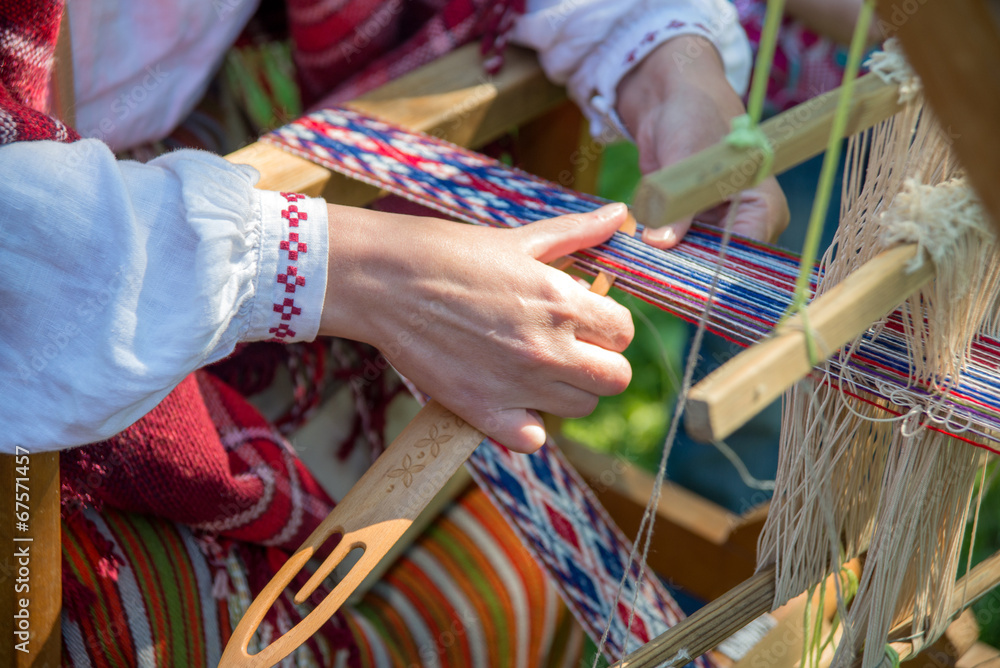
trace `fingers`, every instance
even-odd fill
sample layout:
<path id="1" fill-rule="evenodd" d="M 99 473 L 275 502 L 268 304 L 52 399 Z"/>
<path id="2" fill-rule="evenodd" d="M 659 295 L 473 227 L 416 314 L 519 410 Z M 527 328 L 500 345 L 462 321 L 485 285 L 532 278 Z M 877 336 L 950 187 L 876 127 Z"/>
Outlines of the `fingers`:
<path id="1" fill-rule="evenodd" d="M 480 382 L 451 396 L 447 396 L 454 388 L 450 388 L 439 400 L 488 435 L 509 448 L 519 452 L 530 452 L 543 445 L 545 437 L 543 423 L 533 411 L 540 411 L 567 418 L 583 417 L 590 414 L 598 404 L 599 397 L 623 392 L 631 380 L 631 368 L 624 356 L 581 341 L 575 341 L 568 355 L 559 355 L 560 359 L 548 361 L 549 370 L 529 384 L 518 383 L 498 385 L 494 381 L 489 393 L 485 396 L 478 394 L 486 383 Z"/>
<path id="2" fill-rule="evenodd" d="M 524 453 L 534 452 L 545 443 L 546 437 L 544 422 L 535 409 L 515 408 L 503 410 L 484 420 L 480 428 L 486 435 L 514 451 Z M 598 401 L 597 396 L 564 384 L 558 384 L 551 387 L 546 400 L 537 404 L 537 409 L 560 417 L 571 418 L 583 417 L 590 414 L 596 408 Z"/>
<path id="3" fill-rule="evenodd" d="M 643 241 L 653 247 L 665 250 L 676 246 L 689 230 L 692 223 L 692 219 L 690 217 L 659 228 L 644 228 L 642 235 Z"/>
<path id="4" fill-rule="evenodd" d="M 536 410 L 564 418 L 573 418 L 584 417 L 592 413 L 598 404 L 599 398 L 596 394 L 590 393 L 568 384 L 556 382 L 547 386 L 543 394 L 529 404 Z"/>
<path id="5" fill-rule="evenodd" d="M 546 264 L 565 255 L 600 244 L 609 239 L 626 220 L 627 208 L 624 204 L 614 203 L 588 213 L 568 215 L 537 222 L 517 229 L 517 233 L 522 235 L 524 249 L 532 257 Z"/>
<path id="6" fill-rule="evenodd" d="M 447 327 L 428 332 L 429 354 L 414 355 L 412 376 L 429 378 L 422 387 L 459 415 L 511 449 L 520 452 L 532 452 L 544 443 L 546 431 L 534 409 L 566 417 L 589 415 L 601 395 L 621 393 L 631 380 L 631 368 L 621 353 L 630 343 L 635 330 L 628 310 L 610 299 L 596 295 L 565 274 L 543 264 L 605 241 L 627 220 L 627 207 L 618 203 L 584 214 L 557 217 L 511 231 L 482 233 L 484 243 L 469 246 L 503 267 L 503 290 L 497 290 L 495 280 L 483 281 L 474 273 L 462 273 L 461 299 L 451 300 Z M 449 352 L 455 369 L 443 370 L 429 361 L 440 350 Z M 469 385 L 454 380 L 469 368 L 481 370 L 476 383 Z"/>
<path id="7" fill-rule="evenodd" d="M 635 331 L 631 313 L 611 298 L 588 292 L 580 294 L 576 314 L 576 339 L 616 352 L 623 352 L 632 341 Z"/>
<path id="8" fill-rule="evenodd" d="M 743 192 L 740 198 L 739 207 L 734 217 L 733 232 L 758 240 L 774 244 L 787 226 L 790 216 L 785 196 L 774 177 L 765 180 L 759 187 Z"/>
<path id="9" fill-rule="evenodd" d="M 532 453 L 545 444 L 546 436 L 544 424 L 539 415 L 533 411 L 519 408 L 500 411 L 496 416 L 488 420 L 487 428 L 483 430 L 486 435 L 513 451 L 523 453 Z"/>
<path id="10" fill-rule="evenodd" d="M 744 191 L 738 195 L 738 206 L 732 221 L 732 233 L 773 244 L 788 225 L 790 216 L 785 196 L 774 177 L 770 177 L 754 188 Z M 646 228 L 643 233 L 643 241 L 656 248 L 668 249 L 678 244 L 690 229 L 692 218 L 687 219 L 659 228 Z M 726 224 L 728 218 L 730 203 L 725 202 L 697 215 L 696 218 L 701 222 L 720 227 Z"/>
<path id="11" fill-rule="evenodd" d="M 561 382 L 588 394 L 599 396 L 608 396 L 620 394 L 628 387 L 632 376 L 632 369 L 627 359 L 622 355 L 581 341 L 577 343 L 573 350 L 575 363 L 568 365 L 559 378 Z M 566 417 L 572 417 L 567 414 L 560 413 L 554 408 L 543 409 Z"/>

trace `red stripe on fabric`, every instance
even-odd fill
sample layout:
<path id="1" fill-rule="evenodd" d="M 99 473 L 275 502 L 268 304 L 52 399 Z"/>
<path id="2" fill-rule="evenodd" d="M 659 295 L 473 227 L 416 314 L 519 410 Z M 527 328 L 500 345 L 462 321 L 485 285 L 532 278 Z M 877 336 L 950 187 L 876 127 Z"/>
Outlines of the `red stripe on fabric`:
<path id="1" fill-rule="evenodd" d="M 387 632 L 391 633 L 391 637 L 379 637 L 388 653 L 393 659 L 391 665 L 407 665 L 406 657 L 419 656 L 419 650 L 405 622 L 389 601 L 378 594 L 370 595 L 365 600 L 368 609 L 369 623 L 376 627 L 381 624 L 387 627 Z"/>
<path id="2" fill-rule="evenodd" d="M 443 665 L 472 665 L 471 651 L 468 646 L 468 636 L 464 635 L 445 645 L 445 633 L 451 633 L 452 625 L 456 623 L 462 629 L 463 623 L 456 610 L 450 604 L 447 597 L 421 568 L 411 561 L 404 561 L 396 571 L 388 578 L 390 586 L 394 586 L 398 592 L 409 600 L 412 607 L 424 622 L 433 637 L 435 652 L 446 655 L 458 653 L 461 658 L 461 662 L 442 660 Z"/>
<path id="3" fill-rule="evenodd" d="M 136 534 L 124 516 L 110 515 L 106 516 L 109 527 L 113 522 L 117 527 L 116 535 L 137 575 L 136 581 L 146 607 L 146 616 L 149 622 L 157 665 L 173 665 L 169 651 L 167 640 L 172 637 L 172 629 L 163 599 L 164 595 L 160 579 L 155 571 L 150 569 L 152 560 L 146 545 Z"/>
<path id="4" fill-rule="evenodd" d="M 449 573 L 463 573 L 460 569 L 462 565 L 448 550 L 446 545 L 440 541 L 455 538 L 461 533 L 445 517 L 441 517 L 426 540 L 421 541 L 421 547 L 437 561 L 443 569 Z M 480 593 L 467 576 L 459 575 L 451 581 L 471 605 L 481 624 L 490 654 L 490 665 L 496 665 L 496 651 L 498 637 L 489 622 L 493 617 L 493 611 L 480 597 Z M 464 642 L 452 644 L 463 646 L 462 665 L 472 665 L 472 657 L 467 636 Z M 477 573 L 482 575 L 484 571 L 493 569 L 482 559 L 470 559 L 481 566 Z M 466 624 L 458 615 L 457 608 L 449 630 L 453 630 L 455 621 L 459 622 L 461 628 L 465 628 Z M 447 533 L 448 538 L 443 538 L 442 533 Z M 461 548 L 469 553 L 466 545 Z M 482 556 L 472 554 L 468 556 Z M 498 591 L 496 587 L 492 591 Z"/>
<path id="5" fill-rule="evenodd" d="M 372 648 L 372 643 L 375 639 L 369 639 L 361 627 L 360 622 L 356 621 L 354 614 L 345 614 L 344 617 L 345 622 L 354 640 L 354 644 L 358 651 L 358 658 L 361 668 L 366 668 L 375 665 L 375 660 Z"/>
<path id="6" fill-rule="evenodd" d="M 87 654 L 95 668 L 100 668 L 135 664 L 136 656 L 128 624 L 128 618 L 116 584 L 108 577 L 102 577 L 91 569 L 104 556 L 82 530 L 64 533 L 63 549 L 74 568 L 74 574 L 83 586 L 87 587 L 96 593 L 97 597 L 93 615 L 77 620 L 87 647 Z"/>
<path id="7" fill-rule="evenodd" d="M 869 397 L 866 397 L 845 388 L 841 385 L 831 380 L 825 380 L 823 383 L 837 389 L 845 394 L 865 403 L 876 407 L 890 414 L 898 417 L 905 413 L 893 409 L 887 408 Z M 973 446 L 985 449 L 995 454 L 1000 454 L 1000 450 L 994 447 L 969 438 L 964 436 L 955 434 L 934 426 L 930 424 L 922 423 L 921 427 L 959 440 Z"/>

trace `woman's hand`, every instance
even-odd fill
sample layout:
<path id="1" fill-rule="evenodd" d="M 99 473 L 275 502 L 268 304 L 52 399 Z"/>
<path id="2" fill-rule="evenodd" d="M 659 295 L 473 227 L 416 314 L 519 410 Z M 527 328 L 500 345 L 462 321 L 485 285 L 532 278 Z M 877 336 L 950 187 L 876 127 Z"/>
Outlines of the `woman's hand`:
<path id="1" fill-rule="evenodd" d="M 648 173 L 675 163 L 719 142 L 729 133 L 731 119 L 744 113 L 742 101 L 726 80 L 723 65 L 715 49 L 707 39 L 685 34 L 667 41 L 648 56 L 621 81 L 618 91 L 618 112 L 639 147 L 641 172 Z M 784 195 L 773 176 L 742 192 L 733 225 L 733 232 L 772 243 L 788 224 L 789 214 Z M 675 246 L 691 226 L 691 217 L 659 228 L 646 228 L 643 239 L 660 249 Z M 728 211 L 727 203 L 696 216 L 700 220 L 721 226 Z"/>
<path id="2" fill-rule="evenodd" d="M 590 414 L 600 396 L 621 393 L 631 380 L 631 368 L 622 354 L 635 333 L 629 311 L 609 298 L 596 295 L 570 276 L 545 264 L 557 258 L 607 240 L 626 219 L 625 205 L 613 204 L 588 214 L 563 216 L 512 230 L 484 228 L 431 218 L 421 218 L 329 205 L 330 275 L 320 333 L 368 342 L 380 349 L 392 365 L 450 410 L 513 450 L 530 452 L 544 444 L 545 430 L 537 410 L 571 418 Z"/>

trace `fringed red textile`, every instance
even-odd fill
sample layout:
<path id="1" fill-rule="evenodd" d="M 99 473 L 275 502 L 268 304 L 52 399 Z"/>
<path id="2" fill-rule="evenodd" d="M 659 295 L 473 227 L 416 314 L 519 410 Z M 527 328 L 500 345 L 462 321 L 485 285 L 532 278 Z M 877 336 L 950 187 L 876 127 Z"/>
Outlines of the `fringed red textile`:
<path id="1" fill-rule="evenodd" d="M 124 511 L 156 516 L 241 541 L 295 550 L 335 505 L 284 441 L 283 437 L 238 393 L 204 371 L 189 376 L 144 418 L 106 442 L 66 451 L 61 459 L 67 498 L 83 498 Z"/>
<path id="2" fill-rule="evenodd" d="M 58 141 L 72 141 L 79 138 L 74 131 L 45 113 L 54 52 L 63 10 L 63 0 L 0 0 L 0 145 L 20 141 L 51 139 Z"/>

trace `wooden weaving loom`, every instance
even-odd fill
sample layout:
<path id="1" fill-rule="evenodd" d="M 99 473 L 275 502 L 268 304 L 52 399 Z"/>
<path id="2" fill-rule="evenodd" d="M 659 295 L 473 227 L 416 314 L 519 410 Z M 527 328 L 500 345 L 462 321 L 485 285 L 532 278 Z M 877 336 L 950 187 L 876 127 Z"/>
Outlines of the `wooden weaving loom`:
<path id="1" fill-rule="evenodd" d="M 372 506 L 367 492 L 404 459 L 411 442 L 422 437 L 435 423 L 453 423 L 454 417 L 432 401 L 378 462 L 290 562 L 244 617 L 224 658 L 224 665 L 269 665 L 286 654 L 330 615 L 416 516 L 424 500 L 414 494 L 396 501 L 403 509 Z M 800 328 L 783 332 L 716 374 L 691 396 L 691 422 L 695 432 L 709 439 L 722 439 L 813 368 L 806 353 L 806 339 Z M 831 350 L 840 347 L 890 311 L 931 278 L 932 271 L 908 272 L 906 268 L 917 248 L 905 246 L 887 251 L 810 308 L 812 327 Z M 982 141 L 961 140 L 965 128 L 982 129 L 989 145 L 996 146 L 997 132 L 984 121 L 1000 106 L 1000 87 L 980 85 L 989 76 L 968 57 L 956 73 L 912 55 L 917 70 L 924 75 L 928 96 L 944 123 L 951 123 L 960 133 L 956 147 L 974 184 L 983 192 L 1000 152 L 982 151 Z M 771 607 L 774 600 L 774 571 L 766 569 L 701 612 L 620 662 L 623 667 L 681 663 L 706 651 Z M 744 167 L 745 157 L 722 145 L 646 179 L 635 202 L 643 220 L 665 222 L 691 214 L 717 203 L 718 184 Z M 315 573 L 296 597 L 302 601 L 327 576 L 348 551 L 361 545 L 365 550 L 359 573 L 352 570 L 315 612 L 298 627 L 255 656 L 246 654 L 247 644 L 273 600 L 325 540 L 336 532 L 344 535 L 340 546 Z M 983 3 L 960 2 L 946 9 L 943 4 L 930 2 L 898 26 L 908 53 L 953 53 L 961 51 L 969 35 L 984 52 L 978 62 L 999 63 L 996 28 Z M 806 121 L 797 123 L 788 136 L 782 137 L 782 116 L 764 126 L 776 148 L 775 169 L 782 170 L 820 152 L 833 109 L 834 93 L 810 104 Z M 898 91 L 870 76 L 859 83 L 845 137 L 896 113 Z M 452 435 L 448 457 L 434 462 L 431 478 L 447 479 L 484 436 L 466 424 Z M 968 605 L 1000 580 L 1000 555 L 980 565 L 962 581 L 966 596 L 959 604 Z M 605 293 L 614 277 L 598 273 L 594 290 Z M 1000 208 L 995 196 L 982 196 L 995 219 Z M 789 361 L 775 374 L 772 369 L 777 361 Z M 883 2 L 883 15 L 890 15 L 894 7 Z M 978 104 L 968 102 L 970 93 Z"/>
<path id="2" fill-rule="evenodd" d="M 555 180 L 572 173 L 572 186 L 583 191 L 594 191 L 599 161 L 595 159 L 582 167 L 571 159 L 576 152 L 598 156 L 578 110 L 566 100 L 565 91 L 549 82 L 532 54 L 510 47 L 502 73 L 490 80 L 483 79 L 477 46 L 470 45 L 377 89 L 352 103 L 355 107 L 465 146 L 479 147 L 518 127 L 517 153 L 525 170 Z M 6 635 L 0 646 L 0 666 L 56 666 L 61 664 L 61 543 L 58 453 L 35 453 L 19 457 L 0 455 L 0 474 L 8 489 L 13 489 L 25 456 L 29 462 L 30 509 L 16 508 L 12 494 L 0 501 L 0 516 L 11 518 L 28 511 L 32 535 L 31 590 L 28 609 L 31 616 L 30 652 L 16 651 L 10 622 L 19 606 L 15 594 L 16 563 L 7 552 L 0 564 L 0 627 Z M 712 599 L 753 571 L 753 547 L 762 522 L 760 513 L 741 518 L 677 486 L 666 484 L 661 509 L 665 539 L 692 542 L 697 548 L 685 554 L 661 551 L 656 570 L 675 573 L 678 581 L 699 595 Z M 341 176 L 261 141 L 229 155 L 231 161 L 253 165 L 261 172 L 261 189 L 301 192 L 349 205 L 362 206 L 381 196 L 378 189 Z M 632 466 L 576 445 L 570 457 L 584 475 L 596 479 L 609 469 L 617 472 L 614 483 L 597 489 L 622 527 L 637 521 L 653 478 Z M 73 127 L 72 75 L 67 18 L 63 20 L 57 51 L 55 77 L 59 98 L 56 115 Z M 13 545 L 13 519 L 0 523 L 0 541 Z"/>
<path id="3" fill-rule="evenodd" d="M 1000 171 L 998 133 L 989 124 L 1000 115 L 1000 86 L 984 72 L 985 64 L 1000 62 L 997 37 L 986 17 L 985 3 L 970 0 L 948 4 L 929 0 L 899 29 L 939 116 L 961 133 L 956 147 L 975 184 L 985 183 Z M 447 93 L 431 94 L 396 112 L 396 120 L 416 129 L 438 133 L 461 144 L 480 145 L 510 126 L 527 121 L 538 110 L 547 110 L 555 118 L 574 113 L 561 106 L 562 92 L 542 80 L 536 67 L 519 63 L 517 54 L 495 84 L 483 84 L 483 103 L 455 109 Z M 771 607 L 774 576 L 764 571 L 670 632 L 623 660 L 622 666 L 661 665 L 681 649 L 694 656 L 717 645 L 723 638 Z M 229 158 L 256 166 L 264 176 L 259 187 L 321 195 L 343 204 L 363 204 L 376 194 L 373 188 L 331 174 L 325 169 L 258 142 Z M 712 203 L 713 180 L 739 169 L 742 158 L 730 155 L 721 146 L 663 173 L 664 188 L 655 187 L 660 178 L 648 180 L 652 192 L 665 193 L 661 215 L 665 220 L 695 212 Z M 353 504 L 346 499 L 310 542 L 319 544 L 339 526 L 354 530 L 367 547 L 363 568 L 401 534 L 426 499 L 418 499 L 388 532 L 367 535 L 370 521 L 379 519 L 379 510 L 358 502 L 349 524 L 336 518 L 347 514 Z M 51 560 L 45 569 L 57 573 L 59 561 L 58 534 L 58 457 L 32 455 L 32 484 L 48 490 L 33 512 L 33 526 L 46 533 L 45 550 Z M 2 665 L 58 665 L 58 578 L 52 578 L 47 604 L 41 595 L 32 601 L 41 654 L 30 657 L 0 655 Z M 820 151 L 830 109 L 816 103 L 811 122 L 797 129 L 794 140 L 779 146 L 774 168 L 783 170 Z M 895 111 L 895 91 L 870 78 L 861 82 L 849 133 L 859 131 Z M 992 49 L 964 61 L 961 78 L 939 62 L 923 63 L 910 46 L 920 42 L 929 54 L 939 44 L 943 53 L 973 46 Z M 892 287 L 893 295 L 871 309 L 879 315 L 858 314 L 858 322 L 844 328 L 848 339 L 902 300 L 920 279 L 911 277 Z M 297 629 L 252 659 L 232 653 L 232 665 L 271 665 L 268 660 L 303 641 L 306 629 Z M 999 560 L 993 557 L 970 575 L 970 592 L 984 592 L 1000 580 Z M 465 444 L 439 460 L 442 472 L 456 469 L 482 437 L 471 429 L 464 430 Z M 400 80 L 355 105 L 386 117 L 379 100 L 392 99 L 406 87 Z M 404 433 L 402 440 L 419 433 L 435 420 L 452 419 L 432 404 Z M 703 410 L 706 433 L 717 437 L 732 426 L 715 424 L 712 406 L 727 405 L 728 395 L 713 405 L 711 392 Z M 554 175 L 550 155 L 529 150 L 525 156 L 530 169 Z M 569 132 L 568 142 L 577 142 L 579 124 L 529 125 L 525 135 L 561 127 Z M 233 636 L 246 642 L 257 625 L 250 613 Z M 1000 207 L 996 190 L 979 188 L 996 221 Z M 792 333 L 781 345 L 800 350 L 799 357 L 805 359 L 803 338 Z M 895 252 L 887 264 L 896 270 L 914 251 Z M 807 364 L 779 382 L 790 384 L 810 371 Z M 783 389 L 749 393 L 763 407 L 767 391 L 777 396 Z M 3 457 L 4 477 L 13 477 L 14 459 Z M 460 82 L 470 79 L 465 68 L 448 73 Z M 340 589 L 345 589 L 362 579 L 353 573 Z M 379 462 L 369 475 L 375 476 L 392 462 Z M 291 559 L 288 568 L 298 571 L 308 549 L 300 560 Z M 331 611 L 340 603 L 331 597 L 321 615 Z M 397 441 L 390 452 L 403 452 L 407 441 Z M 594 174 L 577 174 L 576 188 Z M 740 407 L 740 416 L 750 416 L 754 407 Z M 969 93 L 980 96 L 976 105 L 967 101 Z M 720 384 L 724 393 L 734 386 L 727 381 Z M 5 598 L 0 613 L 14 605 Z M 875 293 L 885 293 L 889 288 L 883 282 Z M 971 39 L 969 34 L 983 34 L 983 41 Z M 271 604 L 264 592 L 262 610 Z M 844 296 L 845 302 L 856 303 L 852 295 Z M 677 175 L 691 176 L 686 185 Z M 777 135 L 782 125 L 770 125 Z M 646 203 L 649 214 L 657 204 Z M 341 545 L 352 545 L 347 535 Z M 517 104 L 500 104 L 505 98 Z M 893 7 L 886 1 L 886 15 Z"/>

